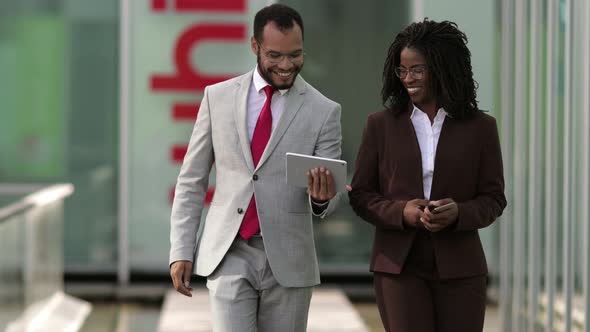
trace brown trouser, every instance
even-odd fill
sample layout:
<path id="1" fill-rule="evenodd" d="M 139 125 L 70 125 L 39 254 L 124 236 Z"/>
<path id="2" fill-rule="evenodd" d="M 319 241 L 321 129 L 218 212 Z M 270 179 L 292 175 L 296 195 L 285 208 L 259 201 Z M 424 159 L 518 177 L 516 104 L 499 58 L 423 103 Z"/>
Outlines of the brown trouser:
<path id="1" fill-rule="evenodd" d="M 423 237 L 415 243 L 419 247 L 413 246 L 401 274 L 397 275 L 377 272 L 374 273 L 374 286 L 381 318 L 386 332 L 479 332 L 483 330 L 486 300 L 486 275 L 456 279 L 439 279 L 437 272 L 433 254 L 428 239 Z"/>

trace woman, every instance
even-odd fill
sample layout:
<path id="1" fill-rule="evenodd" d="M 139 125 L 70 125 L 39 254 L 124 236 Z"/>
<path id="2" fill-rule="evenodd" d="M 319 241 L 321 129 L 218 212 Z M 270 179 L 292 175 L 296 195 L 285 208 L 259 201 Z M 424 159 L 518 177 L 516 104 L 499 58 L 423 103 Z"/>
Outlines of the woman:
<path id="1" fill-rule="evenodd" d="M 386 331 L 454 331 L 482 331 L 485 311 L 487 266 L 478 231 L 494 222 L 506 206 L 501 151 L 495 119 L 477 109 L 476 84 L 473 78 L 470 55 L 465 34 L 459 31 L 455 23 L 425 20 L 410 25 L 397 35 L 388 52 L 383 75 L 382 100 L 387 109 L 369 116 L 365 127 L 349 198 L 354 211 L 365 220 L 375 226 L 375 237 L 370 267 L 374 275 L 374 285 L 381 317 Z"/>

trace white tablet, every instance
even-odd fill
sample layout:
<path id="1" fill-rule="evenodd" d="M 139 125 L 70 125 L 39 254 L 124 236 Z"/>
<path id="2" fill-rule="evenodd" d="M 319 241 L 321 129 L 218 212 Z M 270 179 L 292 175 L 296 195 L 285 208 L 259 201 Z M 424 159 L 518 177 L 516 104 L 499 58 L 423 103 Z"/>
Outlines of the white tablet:
<path id="1" fill-rule="evenodd" d="M 336 191 L 346 191 L 346 183 L 347 165 L 346 161 L 294 153 L 286 152 L 286 176 L 287 184 L 300 187 L 307 187 L 307 171 L 317 167 L 324 167 L 330 170 L 334 179 Z"/>

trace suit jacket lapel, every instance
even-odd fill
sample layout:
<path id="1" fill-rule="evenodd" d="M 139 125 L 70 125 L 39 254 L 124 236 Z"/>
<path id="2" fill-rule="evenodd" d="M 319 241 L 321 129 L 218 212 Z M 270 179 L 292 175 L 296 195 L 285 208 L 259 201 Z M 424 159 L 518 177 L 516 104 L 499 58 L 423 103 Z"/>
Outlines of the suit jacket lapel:
<path id="1" fill-rule="evenodd" d="M 449 154 L 449 149 L 453 149 L 454 145 L 450 142 L 451 138 L 449 135 L 449 131 L 452 131 L 455 124 L 452 118 L 447 117 L 444 121 L 441 130 L 435 154 L 434 169 L 435 170 L 433 176 L 431 190 L 431 199 L 434 198 L 438 199 L 443 198 L 439 192 L 439 186 L 438 186 L 440 177 L 448 176 L 450 174 L 446 168 L 448 166 L 441 162 L 440 156 Z"/>
<path id="2" fill-rule="evenodd" d="M 410 103 L 405 113 L 399 114 L 402 118 L 401 125 L 402 125 L 400 139 L 408 140 L 403 145 L 411 155 L 415 156 L 416 158 L 412 160 L 413 166 L 416 186 L 415 188 L 417 197 L 421 199 L 424 195 L 422 160 L 421 151 L 416 132 L 411 119 L 413 108 L 412 102 Z"/>
<path id="3" fill-rule="evenodd" d="M 234 113 L 235 119 L 236 129 L 238 133 L 240 143 L 244 157 L 248 167 L 252 171 L 254 171 L 254 167 L 250 145 L 250 141 L 248 133 L 247 120 L 247 107 L 248 93 L 252 82 L 253 70 L 251 72 L 243 76 L 241 80 L 238 80 L 236 89 L 235 102 L 235 109 Z"/>
<path id="4" fill-rule="evenodd" d="M 300 109 L 304 101 L 304 97 L 306 86 L 305 81 L 299 75 L 287 94 L 287 99 L 285 103 L 285 108 L 276 127 L 272 133 L 267 145 L 256 168 L 257 170 L 263 165 L 274 150 L 295 116 Z"/>

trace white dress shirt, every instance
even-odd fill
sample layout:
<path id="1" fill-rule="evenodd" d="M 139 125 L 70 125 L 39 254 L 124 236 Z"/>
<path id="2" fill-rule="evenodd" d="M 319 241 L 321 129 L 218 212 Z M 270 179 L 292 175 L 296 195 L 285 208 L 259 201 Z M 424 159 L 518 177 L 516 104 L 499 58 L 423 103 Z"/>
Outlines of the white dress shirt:
<path id="1" fill-rule="evenodd" d="M 247 120 L 249 139 L 251 142 L 257 121 L 266 100 L 266 94 L 263 89 L 268 85 L 269 85 L 260 74 L 257 65 L 253 75 L 253 81 L 250 87 L 248 95 L 247 114 Z M 289 89 L 283 89 L 274 93 L 271 102 L 272 124 L 272 131 L 273 133 L 279 120 L 286 106 L 287 92 L 288 94 Z M 327 207 L 328 202 L 322 203 L 317 203 L 309 196 L 310 203 L 317 209 L 321 210 L 323 211 L 316 211 L 312 208 L 312 214 L 322 217 L 328 211 L 322 208 Z"/>
<path id="2" fill-rule="evenodd" d="M 269 85 L 258 72 L 258 67 L 256 67 L 253 76 L 253 84 L 251 84 L 248 95 L 247 114 L 247 120 L 249 139 L 252 140 L 257 121 L 266 100 L 266 94 L 263 90 L 265 86 Z M 286 95 L 289 89 L 284 89 L 274 93 L 271 102 L 272 124 L 272 130 L 273 132 L 285 108 L 286 99 Z"/>
<path id="3" fill-rule="evenodd" d="M 448 113 L 443 108 L 439 108 L 432 124 L 427 114 L 414 105 L 412 113 L 410 117 L 415 131 L 421 152 L 424 199 L 429 200 L 431 192 L 436 152 L 439 139 L 443 124 Z"/>

